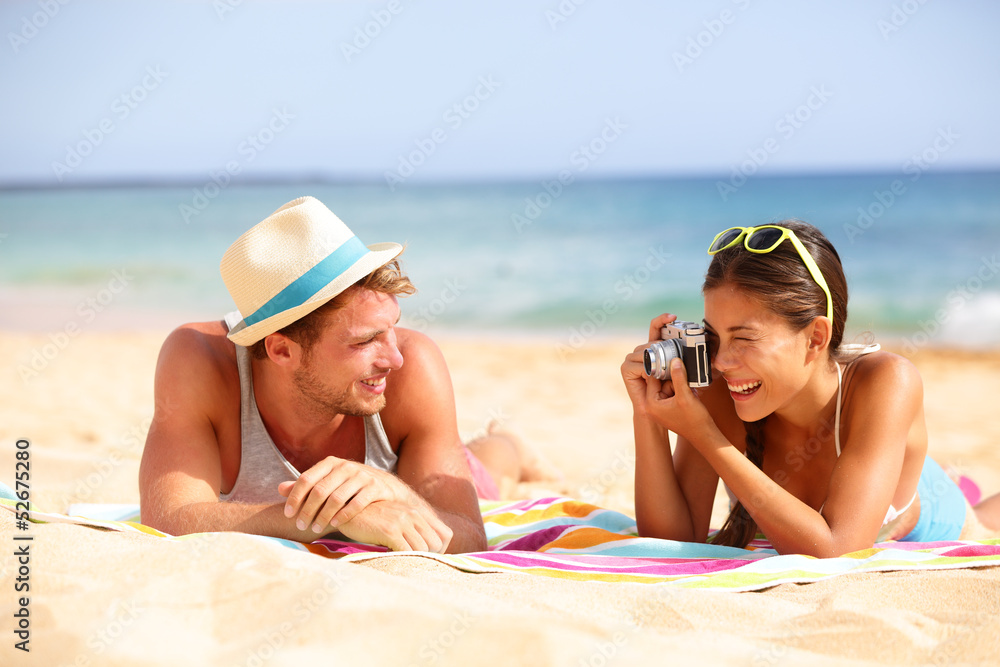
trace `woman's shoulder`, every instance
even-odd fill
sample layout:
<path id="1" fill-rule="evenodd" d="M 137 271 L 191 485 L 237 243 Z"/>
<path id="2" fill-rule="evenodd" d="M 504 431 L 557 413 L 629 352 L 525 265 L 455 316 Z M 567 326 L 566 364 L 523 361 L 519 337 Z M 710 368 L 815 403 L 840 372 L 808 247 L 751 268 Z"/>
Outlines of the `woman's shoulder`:
<path id="1" fill-rule="evenodd" d="M 882 350 L 860 355 L 848 364 L 848 371 L 851 375 L 846 380 L 858 398 L 869 398 L 883 402 L 887 398 L 894 397 L 899 398 L 912 397 L 922 399 L 923 388 L 921 376 L 916 366 L 908 359 L 900 355 Z"/>

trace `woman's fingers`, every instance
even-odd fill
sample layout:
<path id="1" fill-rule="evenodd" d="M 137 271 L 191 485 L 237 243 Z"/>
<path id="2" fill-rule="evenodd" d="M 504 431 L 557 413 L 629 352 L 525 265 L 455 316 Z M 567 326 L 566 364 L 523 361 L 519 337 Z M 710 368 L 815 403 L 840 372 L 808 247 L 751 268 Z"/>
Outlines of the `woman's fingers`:
<path id="1" fill-rule="evenodd" d="M 668 313 L 664 313 L 653 319 L 650 326 L 648 342 L 653 342 L 661 340 L 661 331 L 662 327 L 676 320 L 678 316 Z"/>

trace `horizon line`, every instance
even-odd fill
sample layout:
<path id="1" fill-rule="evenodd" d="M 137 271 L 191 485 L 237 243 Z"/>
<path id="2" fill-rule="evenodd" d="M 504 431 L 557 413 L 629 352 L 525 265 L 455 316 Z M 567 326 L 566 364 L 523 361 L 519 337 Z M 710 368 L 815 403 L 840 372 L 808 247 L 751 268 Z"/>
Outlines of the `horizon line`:
<path id="1" fill-rule="evenodd" d="M 0 182 L 0 192 L 57 190 L 170 188 L 208 185 L 213 179 L 180 177 L 98 178 L 71 183 L 55 183 L 33 180 Z M 354 176 L 344 177 L 306 172 L 298 174 L 274 173 L 231 180 L 225 187 L 245 187 L 267 185 L 296 185 L 303 184 L 336 186 L 349 185 L 360 186 L 385 185 L 384 178 L 369 176 Z M 693 181 L 719 180 L 726 183 L 729 174 L 717 172 L 663 172 L 612 175 L 574 178 L 577 182 L 601 183 L 606 182 Z M 531 184 L 557 177 L 551 174 L 540 176 L 524 176 L 445 178 L 418 181 L 399 185 L 399 189 L 426 187 L 503 185 Z M 755 173 L 750 178 L 763 180 L 792 179 L 796 178 L 811 179 L 893 175 L 901 173 L 896 169 L 873 169 L 844 170 L 784 171 L 765 174 Z M 951 176 L 1000 174 L 1000 165 L 992 167 L 967 167 L 951 169 L 933 169 L 926 171 L 925 175 Z"/>

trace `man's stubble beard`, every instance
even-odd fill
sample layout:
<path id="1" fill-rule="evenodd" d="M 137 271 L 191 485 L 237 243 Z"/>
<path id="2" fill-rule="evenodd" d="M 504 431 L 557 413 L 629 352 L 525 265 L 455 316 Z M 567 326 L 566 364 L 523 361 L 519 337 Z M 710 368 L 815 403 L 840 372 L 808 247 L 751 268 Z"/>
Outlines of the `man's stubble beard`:
<path id="1" fill-rule="evenodd" d="M 377 414 L 386 406 L 385 395 L 380 395 L 368 402 L 352 393 L 353 384 L 338 394 L 322 381 L 308 363 L 293 374 L 293 383 L 304 407 L 308 410 L 327 419 L 332 419 L 338 415 L 367 417 Z"/>

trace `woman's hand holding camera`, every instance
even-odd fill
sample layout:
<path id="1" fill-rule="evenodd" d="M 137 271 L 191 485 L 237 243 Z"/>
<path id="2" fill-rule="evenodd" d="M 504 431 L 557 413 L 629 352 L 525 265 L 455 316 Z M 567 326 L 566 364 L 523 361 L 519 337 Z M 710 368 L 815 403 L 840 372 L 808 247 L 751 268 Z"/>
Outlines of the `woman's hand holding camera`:
<path id="1" fill-rule="evenodd" d="M 646 412 L 656 423 L 678 434 L 694 444 L 702 440 L 707 432 L 716 428 L 710 414 L 698 397 L 697 391 L 689 386 L 685 369 L 680 359 L 674 358 L 670 365 L 670 382 L 661 382 L 652 378 L 647 378 L 647 397 Z M 654 381 L 660 385 L 656 388 Z"/>
<path id="2" fill-rule="evenodd" d="M 651 321 L 649 343 L 637 347 L 628 355 L 622 366 L 622 376 L 636 415 L 650 419 L 658 425 L 682 436 L 693 443 L 706 431 L 715 428 L 712 418 L 697 396 L 697 391 L 690 387 L 683 363 L 677 358 L 672 359 L 670 365 L 670 381 L 665 381 L 646 375 L 643 360 L 643 351 L 652 343 L 659 341 L 662 327 L 675 321 L 677 316 L 670 314 L 663 314 Z"/>
<path id="3" fill-rule="evenodd" d="M 632 353 L 628 354 L 621 368 L 623 379 L 634 410 L 637 415 L 645 415 L 647 408 L 647 387 L 652 384 L 658 392 L 662 384 L 660 380 L 646 375 L 644 370 L 643 351 L 652 343 L 660 340 L 660 332 L 663 326 L 676 320 L 677 316 L 665 313 L 657 317 L 651 322 L 649 334 L 649 342 L 636 347 Z"/>

